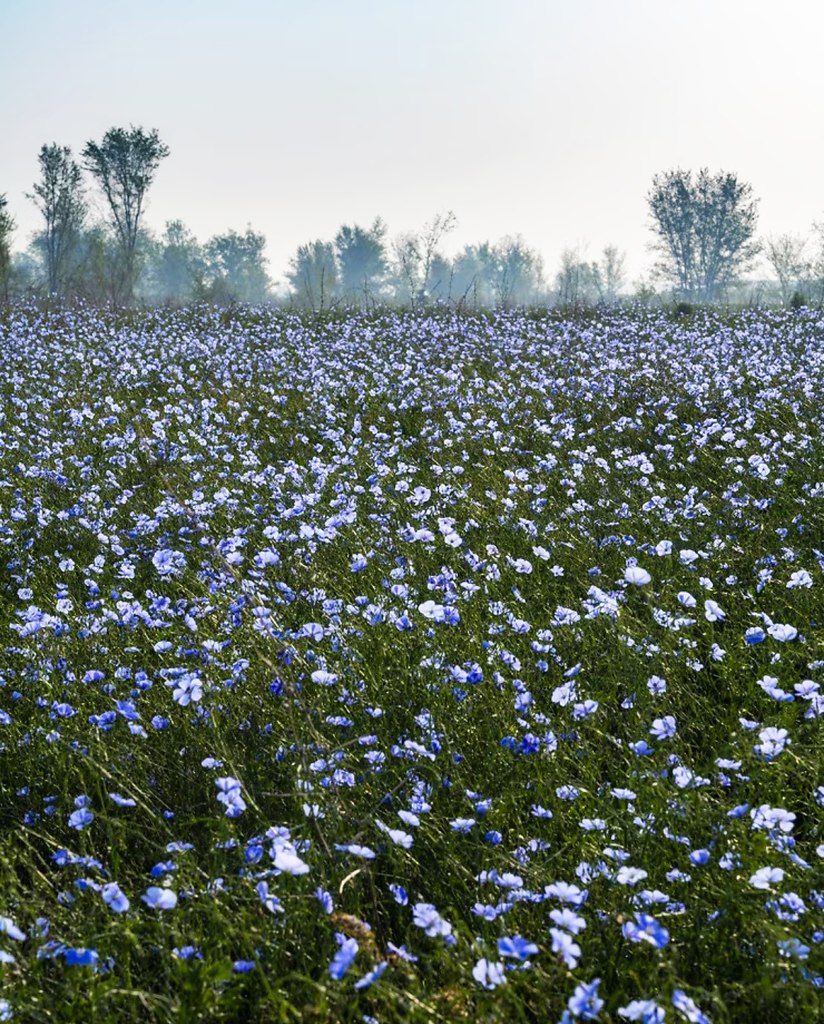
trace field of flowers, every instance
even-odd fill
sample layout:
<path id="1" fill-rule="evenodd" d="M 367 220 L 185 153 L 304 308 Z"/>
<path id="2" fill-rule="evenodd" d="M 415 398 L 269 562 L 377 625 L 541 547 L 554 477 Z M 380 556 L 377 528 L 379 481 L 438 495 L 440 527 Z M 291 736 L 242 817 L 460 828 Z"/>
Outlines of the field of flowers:
<path id="1" fill-rule="evenodd" d="M 675 317 L 659 312 L 332 315 L 314 318 L 260 310 L 48 313 L 13 308 L 0 324 L 0 1021 L 367 1021 L 809 1022 L 820 1018 L 824 990 L 824 313 L 811 310 Z"/>

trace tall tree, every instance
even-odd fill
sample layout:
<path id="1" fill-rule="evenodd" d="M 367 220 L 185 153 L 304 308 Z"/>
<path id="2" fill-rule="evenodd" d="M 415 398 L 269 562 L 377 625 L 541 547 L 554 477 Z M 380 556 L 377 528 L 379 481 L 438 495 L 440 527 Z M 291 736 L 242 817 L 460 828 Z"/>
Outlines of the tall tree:
<path id="1" fill-rule="evenodd" d="M 425 225 L 421 235 L 422 279 L 422 288 L 423 296 L 426 297 L 433 282 L 432 277 L 433 268 L 440 254 L 438 248 L 442 239 L 456 227 L 457 219 L 454 212 L 448 210 L 446 214 L 437 214 L 432 221 Z"/>
<path id="2" fill-rule="evenodd" d="M 121 301 L 121 258 L 118 240 L 108 226 L 97 223 L 82 232 L 72 261 L 71 272 L 66 284 L 66 291 L 95 305 L 116 304 Z"/>
<path id="3" fill-rule="evenodd" d="M 432 269 L 443 268 L 444 260 L 438 248 L 442 239 L 458 224 L 455 215 L 451 210 L 445 214 L 438 214 L 418 233 L 401 234 L 393 240 L 393 271 L 397 296 L 402 301 L 408 301 L 413 307 L 424 303 L 431 298 L 430 291 L 433 284 Z"/>
<path id="4" fill-rule="evenodd" d="M 824 222 L 815 222 L 813 226 L 814 242 L 817 246 L 817 250 L 814 254 L 809 268 L 811 297 L 820 304 L 824 303 Z"/>
<path id="5" fill-rule="evenodd" d="M 326 309 L 338 293 L 338 275 L 334 244 L 319 240 L 299 246 L 295 254 L 291 259 L 286 275 L 292 287 L 296 299 L 299 304 L 316 311 Z"/>
<path id="6" fill-rule="evenodd" d="M 209 293 L 212 300 L 224 303 L 229 302 L 260 303 L 268 297 L 269 279 L 266 271 L 265 236 L 249 228 L 243 234 L 232 230 L 214 237 L 206 243 L 205 252 L 207 272 L 211 279 Z"/>
<path id="7" fill-rule="evenodd" d="M 83 151 L 86 167 L 98 183 L 108 204 L 114 228 L 119 242 L 122 260 L 121 277 L 121 298 L 127 301 L 131 298 L 135 279 L 137 238 L 146 196 L 160 162 L 169 154 L 169 148 L 160 140 L 157 130 L 146 131 L 142 128 L 132 126 L 128 129 L 113 128 L 106 132 L 100 143 L 89 141 Z"/>
<path id="8" fill-rule="evenodd" d="M 337 233 L 334 243 L 340 271 L 340 283 L 342 291 L 349 296 L 361 295 L 367 301 L 380 284 L 387 270 L 386 236 L 386 226 L 380 218 L 376 218 L 369 230 L 356 225 L 343 225 Z"/>
<path id="9" fill-rule="evenodd" d="M 520 236 L 505 236 L 492 249 L 492 264 L 488 271 L 495 299 L 497 305 L 505 308 L 534 299 L 541 287 L 543 279 L 543 267 L 541 257 L 533 250 L 528 247 Z"/>
<path id="10" fill-rule="evenodd" d="M 206 267 L 205 257 L 202 248 L 194 236 L 180 220 L 166 222 L 164 233 L 153 248 L 150 264 L 150 288 L 156 299 L 163 302 L 190 302 L 201 290 Z M 221 266 L 213 269 L 222 274 L 224 260 L 220 259 Z"/>
<path id="11" fill-rule="evenodd" d="M 423 298 L 422 275 L 421 271 L 422 261 L 421 243 L 417 235 L 413 233 L 402 233 L 392 240 L 392 270 L 394 294 L 397 301 L 414 305 L 417 300 Z"/>
<path id="12" fill-rule="evenodd" d="M 724 172 L 712 174 L 704 167 L 694 178 L 691 171 L 673 170 L 654 176 L 647 200 L 651 216 L 651 228 L 655 236 L 653 248 L 659 255 L 658 272 L 670 280 L 683 297 L 700 301 L 712 301 L 731 280 L 751 263 L 760 246 L 753 240 L 757 219 L 757 203 L 750 185 L 739 180 L 735 174 Z"/>
<path id="13" fill-rule="evenodd" d="M 792 234 L 784 234 L 767 239 L 764 246 L 766 259 L 773 269 L 778 280 L 782 303 L 787 304 L 810 268 L 810 263 L 806 257 L 806 243 L 804 239 Z"/>
<path id="14" fill-rule="evenodd" d="M 49 293 L 55 296 L 62 291 L 70 259 L 78 243 L 86 213 L 86 207 L 83 195 L 81 169 L 72 158 L 71 149 L 53 143 L 42 146 L 39 154 L 40 178 L 33 186 L 33 193 L 28 196 L 35 204 L 43 216 L 45 224 L 41 240 L 46 266 Z"/>
<path id="15" fill-rule="evenodd" d="M 562 252 L 560 268 L 556 274 L 555 283 L 556 300 L 559 305 L 572 307 L 592 305 L 600 298 L 600 278 L 598 264 L 584 261 L 578 250 L 567 248 Z"/>
<path id="16" fill-rule="evenodd" d="M 14 229 L 14 221 L 9 212 L 5 194 L 0 194 L 0 294 L 7 301 L 9 297 L 8 281 L 11 268 L 11 250 L 10 246 L 11 236 Z"/>
<path id="17" fill-rule="evenodd" d="M 608 245 L 603 249 L 601 261 L 596 266 L 596 281 L 599 294 L 599 301 L 606 304 L 611 304 L 615 302 L 625 282 L 625 254 L 619 251 L 615 245 Z"/>
<path id="18" fill-rule="evenodd" d="M 470 306 L 475 308 L 485 305 L 493 300 L 492 288 L 495 275 L 495 254 L 490 242 L 486 241 L 477 245 L 467 245 L 457 255 L 452 262 L 451 297 L 459 307 Z"/>

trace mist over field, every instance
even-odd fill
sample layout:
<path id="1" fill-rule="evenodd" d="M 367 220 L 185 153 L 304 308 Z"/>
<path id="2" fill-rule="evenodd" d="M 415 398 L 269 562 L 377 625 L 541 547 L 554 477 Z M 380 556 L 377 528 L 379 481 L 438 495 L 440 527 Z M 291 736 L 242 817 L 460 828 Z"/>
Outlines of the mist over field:
<path id="1" fill-rule="evenodd" d="M 230 9 L 215 2 L 131 5 L 45 0 L 37 4 L 7 3 L 0 17 L 7 52 L 0 71 L 4 150 L 0 187 L 15 227 L 5 238 L 15 258 L 12 276 L 0 279 L 0 295 L 39 296 L 55 294 L 42 239 L 46 221 L 33 197 L 42 146 L 68 147 L 81 172 L 86 217 L 59 293 L 95 302 L 124 302 L 118 278 L 118 230 L 108 201 L 82 153 L 112 128 L 156 130 L 170 155 L 160 162 L 139 217 L 141 266 L 132 296 L 142 303 L 273 300 L 312 307 L 333 303 L 410 302 L 410 239 L 420 255 L 433 222 L 455 212 L 453 228 L 437 241 L 434 275 L 412 265 L 412 295 L 454 304 L 586 303 L 683 299 L 684 283 L 660 267 L 648 202 L 654 176 L 677 170 L 733 174 L 757 199 L 754 259 L 737 266 L 711 301 L 770 304 L 821 300 L 824 148 L 819 130 L 824 72 L 818 53 L 824 14 L 815 4 L 699 0 L 686 11 L 650 0 L 587 0 L 572 7 L 538 0 L 383 3 L 366 0 L 340 5 L 318 0 L 299 5 L 243 0 Z M 351 288 L 336 239 L 344 226 L 369 233 L 377 217 L 384 225 L 385 272 Z M 605 283 L 606 263 L 622 272 Z"/>

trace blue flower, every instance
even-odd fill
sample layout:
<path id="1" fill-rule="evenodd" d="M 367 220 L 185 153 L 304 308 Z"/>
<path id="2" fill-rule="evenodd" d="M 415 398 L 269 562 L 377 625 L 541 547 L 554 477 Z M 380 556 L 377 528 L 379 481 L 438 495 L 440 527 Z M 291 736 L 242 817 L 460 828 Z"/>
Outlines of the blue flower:
<path id="1" fill-rule="evenodd" d="M 335 844 L 336 849 L 364 859 L 370 860 L 375 858 L 375 852 L 368 847 L 358 844 Z"/>
<path id="2" fill-rule="evenodd" d="M 169 910 L 174 908 L 177 903 L 177 895 L 173 890 L 163 887 L 152 886 L 140 897 L 150 908 L 158 910 Z"/>
<path id="3" fill-rule="evenodd" d="M 177 959 L 184 960 L 194 959 L 203 960 L 203 956 L 201 951 L 195 946 L 190 944 L 182 947 L 174 947 L 171 954 Z"/>
<path id="4" fill-rule="evenodd" d="M 96 970 L 99 960 L 99 956 L 98 952 L 92 949 L 84 948 L 66 948 L 63 952 L 64 962 L 69 966 L 88 966 Z"/>
<path id="5" fill-rule="evenodd" d="M 762 643 L 766 638 L 766 632 L 760 627 L 751 627 L 746 630 L 745 635 L 745 640 L 748 645 L 756 645 Z"/>
<path id="6" fill-rule="evenodd" d="M 340 933 L 336 933 L 336 941 L 339 943 L 339 947 L 329 966 L 329 972 L 333 980 L 340 980 L 352 964 L 358 952 L 359 948 L 358 942 L 353 938 L 348 938 Z"/>
<path id="7" fill-rule="evenodd" d="M 185 568 L 186 561 L 184 553 L 169 549 L 163 549 L 156 551 L 152 558 L 152 562 L 157 572 L 163 576 L 170 576 L 178 574 L 182 568 Z"/>
<path id="8" fill-rule="evenodd" d="M 531 942 L 516 934 L 510 937 L 503 937 L 498 939 L 497 946 L 499 955 L 503 957 L 507 957 L 523 961 L 527 959 L 529 955 L 535 955 L 539 952 L 538 947 L 535 943 Z"/>
<path id="9" fill-rule="evenodd" d="M 675 989 L 672 996 L 672 1003 L 675 1009 L 679 1011 L 690 1024 L 711 1024 L 710 1018 L 700 1010 L 693 1000 L 683 991 L 683 990 Z"/>
<path id="10" fill-rule="evenodd" d="M 119 807 L 132 807 L 136 806 L 136 802 L 134 799 L 125 797 L 118 793 L 110 793 L 109 796 L 112 801 Z"/>
<path id="11" fill-rule="evenodd" d="M 0 935 L 6 935 L 16 941 L 25 941 L 26 935 L 15 923 L 10 917 L 0 916 Z"/>
<path id="12" fill-rule="evenodd" d="M 332 897 L 330 893 L 319 886 L 314 892 L 314 894 L 320 902 L 326 914 L 331 914 L 334 908 L 334 905 Z"/>
<path id="13" fill-rule="evenodd" d="M 200 701 L 203 695 L 202 682 L 196 675 L 187 673 L 179 678 L 176 682 L 173 692 L 173 698 L 180 706 L 185 707 L 191 703 Z"/>
<path id="14" fill-rule="evenodd" d="M 116 913 L 122 913 L 128 910 L 130 905 L 129 901 L 116 882 L 110 882 L 103 886 L 101 892 L 102 897 L 109 909 Z"/>
<path id="15" fill-rule="evenodd" d="M 769 889 L 772 884 L 781 882 L 784 877 L 784 873 L 783 869 L 775 867 L 762 867 L 755 872 L 749 879 L 749 883 L 752 887 L 763 890 Z"/>
<path id="16" fill-rule="evenodd" d="M 666 1017 L 665 1009 L 652 1000 L 633 1000 L 626 1006 L 618 1008 L 617 1014 L 625 1019 L 642 1024 L 664 1024 Z"/>
<path id="17" fill-rule="evenodd" d="M 369 987 L 380 978 L 388 966 L 388 961 L 381 961 L 370 971 L 354 984 L 354 988 L 359 991 Z"/>
<path id="18" fill-rule="evenodd" d="M 659 949 L 665 947 L 669 941 L 669 932 L 653 917 L 644 913 L 635 913 L 635 921 L 628 921 L 623 924 L 622 931 L 624 937 L 635 943 L 646 942 Z"/>
<path id="19" fill-rule="evenodd" d="M 426 935 L 431 937 L 441 936 L 446 937 L 452 934 L 452 925 L 441 917 L 434 905 L 427 903 L 417 903 L 413 908 L 413 923 L 423 929 Z"/>
<path id="20" fill-rule="evenodd" d="M 390 883 L 388 888 L 396 902 L 397 903 L 402 906 L 406 906 L 408 903 L 408 895 L 404 887 L 397 883 Z"/>
<path id="21" fill-rule="evenodd" d="M 568 999 L 568 1009 L 572 1016 L 586 1021 L 596 1020 L 604 1004 L 604 1000 L 597 996 L 600 979 L 594 979 L 590 984 L 584 983 L 577 985 L 572 996 Z"/>
<path id="22" fill-rule="evenodd" d="M 310 870 L 310 866 L 303 861 L 295 852 L 294 850 L 286 846 L 281 846 L 275 853 L 273 860 L 274 865 L 276 869 L 286 874 L 297 876 L 307 874 Z"/>
<path id="23" fill-rule="evenodd" d="M 667 715 L 662 718 L 655 719 L 649 733 L 656 739 L 663 740 L 671 738 L 675 735 L 677 730 L 675 717 L 671 715 Z"/>
<path id="24" fill-rule="evenodd" d="M 568 968 L 573 971 L 578 965 L 579 959 L 581 955 L 581 949 L 572 936 L 565 931 L 555 927 L 551 927 L 549 931 L 552 941 L 552 951 L 559 954 Z"/>
<path id="25" fill-rule="evenodd" d="M 232 818 L 238 817 L 246 808 L 246 804 L 242 797 L 240 781 L 232 777 L 219 777 L 214 781 L 219 791 L 216 799 L 226 806 L 225 816 Z"/>
<path id="26" fill-rule="evenodd" d="M 630 566 L 625 570 L 624 579 L 628 582 L 640 587 L 649 584 L 652 578 L 649 572 L 639 566 Z"/>
<path id="27" fill-rule="evenodd" d="M 70 815 L 68 819 L 69 826 L 79 831 L 84 829 L 89 826 L 94 819 L 94 814 L 85 807 L 81 807 Z"/>

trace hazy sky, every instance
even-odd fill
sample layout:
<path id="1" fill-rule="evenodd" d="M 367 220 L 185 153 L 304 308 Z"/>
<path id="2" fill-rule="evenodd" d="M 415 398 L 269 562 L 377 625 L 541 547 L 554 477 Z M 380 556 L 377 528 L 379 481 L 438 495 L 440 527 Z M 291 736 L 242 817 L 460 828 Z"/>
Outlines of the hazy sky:
<path id="1" fill-rule="evenodd" d="M 271 274 L 278 280 L 299 242 L 332 237 L 340 224 L 385 218 L 392 233 L 418 228 L 438 211 L 454 210 L 459 222 L 447 248 L 517 232 L 542 253 L 551 275 L 565 246 L 577 246 L 592 259 L 611 241 L 626 250 L 632 278 L 649 268 L 646 194 L 653 174 L 674 166 L 732 170 L 751 183 L 760 201 L 760 233 L 805 232 L 824 215 L 824 4 L 819 0 L 689 0 L 300 0 L 292 5 L 275 0 L 0 0 L 0 192 L 5 192 L 18 225 L 15 246 L 22 249 L 39 216 L 25 197 L 37 175 L 37 154 L 44 141 L 71 145 L 75 152 L 113 126 L 157 128 L 171 149 L 151 191 L 146 223 L 159 230 L 167 219 L 181 218 L 200 238 L 249 224 L 267 235 Z"/>

